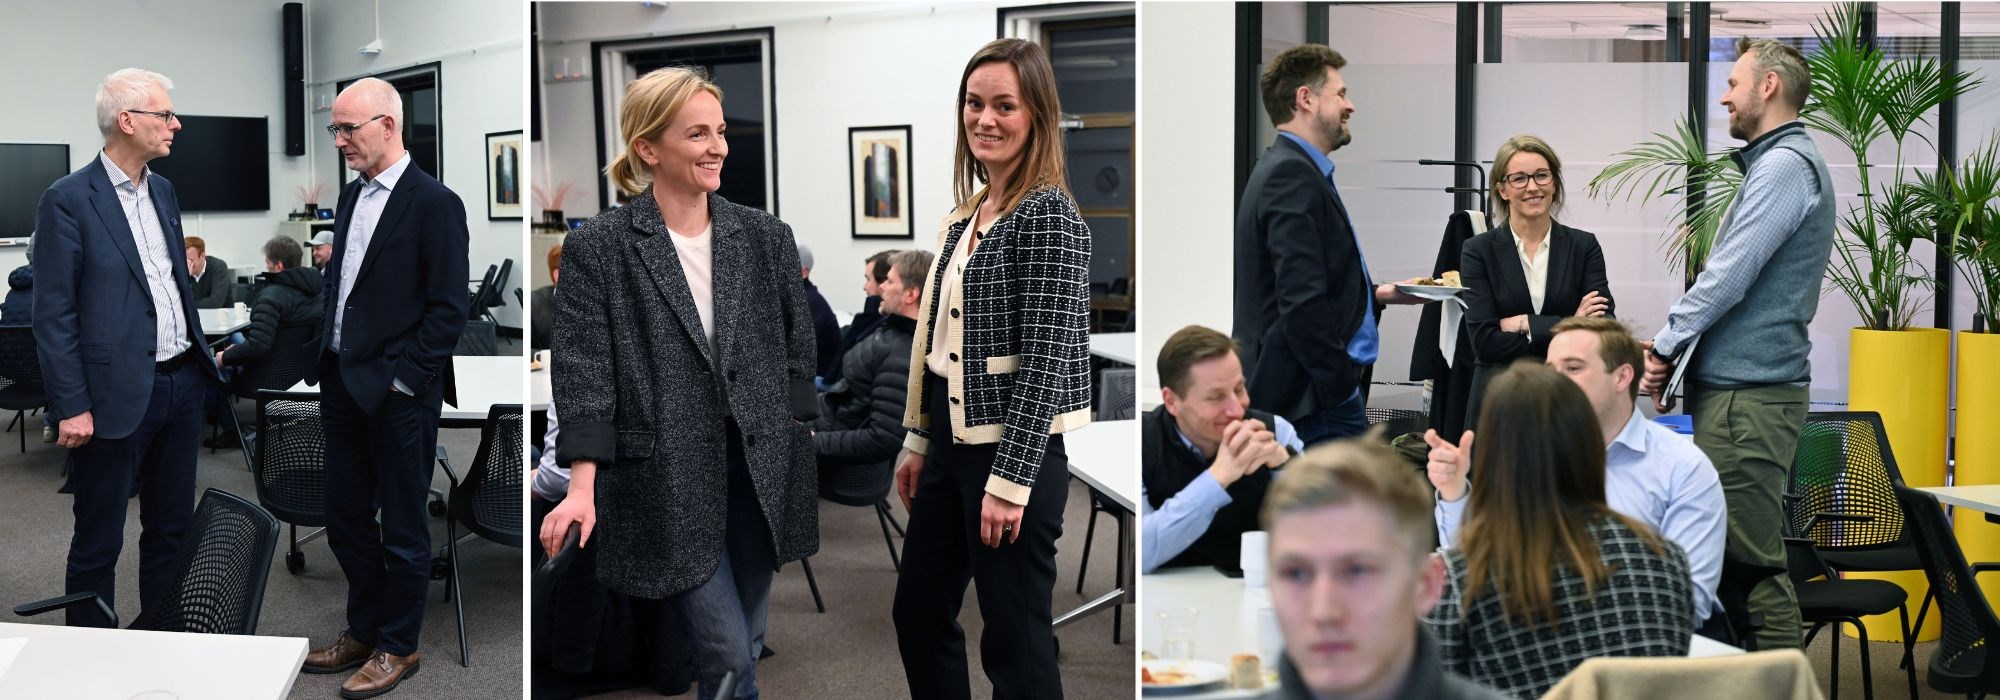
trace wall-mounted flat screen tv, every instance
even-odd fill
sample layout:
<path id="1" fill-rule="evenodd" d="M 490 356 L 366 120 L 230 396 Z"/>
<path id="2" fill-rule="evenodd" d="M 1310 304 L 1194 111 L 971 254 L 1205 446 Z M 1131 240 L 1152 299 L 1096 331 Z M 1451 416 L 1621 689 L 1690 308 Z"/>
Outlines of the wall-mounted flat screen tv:
<path id="1" fill-rule="evenodd" d="M 68 144 L 44 144 L 0 143 L 0 238 L 26 237 L 34 231 L 37 206 L 41 196 L 48 187 L 70 171 Z"/>
<path id="2" fill-rule="evenodd" d="M 270 209 L 270 163 L 272 148 L 268 136 L 268 117 L 226 117 L 181 115 L 181 129 L 174 137 L 170 155 L 149 162 L 153 171 L 170 179 L 177 193 L 181 210 L 185 212 L 266 211 Z"/>

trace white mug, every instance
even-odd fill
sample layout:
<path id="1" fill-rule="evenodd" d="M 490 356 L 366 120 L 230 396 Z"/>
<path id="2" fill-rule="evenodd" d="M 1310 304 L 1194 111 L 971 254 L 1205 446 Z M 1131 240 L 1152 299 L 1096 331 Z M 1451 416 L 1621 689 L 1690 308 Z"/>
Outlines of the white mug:
<path id="1" fill-rule="evenodd" d="M 1241 534 L 1239 565 L 1244 573 L 1245 585 L 1252 588 L 1263 588 L 1266 584 L 1266 563 L 1268 552 L 1268 533 L 1264 531 L 1247 531 Z"/>

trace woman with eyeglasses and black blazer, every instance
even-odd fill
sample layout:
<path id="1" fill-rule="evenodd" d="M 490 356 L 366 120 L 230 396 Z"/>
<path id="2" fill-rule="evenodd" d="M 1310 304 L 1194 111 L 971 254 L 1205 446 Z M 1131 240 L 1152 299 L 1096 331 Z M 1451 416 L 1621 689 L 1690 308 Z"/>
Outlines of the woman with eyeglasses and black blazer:
<path id="1" fill-rule="evenodd" d="M 963 632 L 956 620 L 968 581 L 976 581 L 983 627 L 982 663 L 996 699 L 1062 697 L 1050 608 L 1069 472 L 1061 434 L 1089 423 L 1088 276 L 1091 236 L 1067 188 L 1055 77 L 1043 48 L 1017 38 L 985 44 L 967 63 L 959 86 L 954 188 L 960 204 L 942 223 L 936 266 L 924 290 L 914 339 L 904 425 L 910 429 L 895 482 L 911 518 L 892 611 L 904 668 L 913 698 L 969 698 L 971 692 Z"/>
<path id="2" fill-rule="evenodd" d="M 1531 135 L 1518 135 L 1501 144 L 1489 180 L 1497 228 L 1467 239 L 1461 250 L 1461 283 L 1469 289 L 1461 296 L 1466 305 L 1465 318 L 1477 362 L 1467 409 L 1466 429 L 1475 429 L 1485 386 L 1492 376 L 1521 358 L 1544 359 L 1554 324 L 1568 316 L 1612 316 L 1614 309 L 1602 251 L 1594 234 L 1562 225 L 1553 218 L 1562 209 L 1564 186 L 1560 159 L 1546 141 Z"/>

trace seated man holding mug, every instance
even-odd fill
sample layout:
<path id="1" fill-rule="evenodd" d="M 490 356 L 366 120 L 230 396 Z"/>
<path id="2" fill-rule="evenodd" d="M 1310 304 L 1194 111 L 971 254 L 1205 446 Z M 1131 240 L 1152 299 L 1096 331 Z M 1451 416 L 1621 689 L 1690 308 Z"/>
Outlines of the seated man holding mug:
<path id="1" fill-rule="evenodd" d="M 1226 334 L 1201 326 L 1188 326 L 1168 337 L 1157 360 L 1164 404 L 1148 412 L 1142 420 L 1142 570 L 1147 574 L 1163 567 L 1210 565 L 1229 571 L 1238 568 L 1242 533 L 1259 530 L 1257 517 L 1274 472 L 1303 447 L 1294 428 L 1281 417 L 1251 409 L 1247 386 L 1234 342 Z"/>

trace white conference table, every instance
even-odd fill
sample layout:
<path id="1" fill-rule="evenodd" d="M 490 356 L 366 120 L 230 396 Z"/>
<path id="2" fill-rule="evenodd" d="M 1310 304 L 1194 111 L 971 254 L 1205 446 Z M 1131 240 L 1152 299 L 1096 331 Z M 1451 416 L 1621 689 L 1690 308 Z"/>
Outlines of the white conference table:
<path id="1" fill-rule="evenodd" d="M 305 638 L 182 633 L 71 627 L 56 625 L 0 623 L 0 698 L 180 698 L 287 698 L 309 648 Z"/>
<path id="2" fill-rule="evenodd" d="M 1137 366 L 1136 333 L 1124 332 L 1126 333 L 1094 333 L 1089 336 L 1090 354 L 1114 361 Z"/>
<path id="3" fill-rule="evenodd" d="M 1116 562 L 1126 584 L 1057 617 L 1052 626 L 1060 628 L 1097 612 L 1133 602 L 1133 572 L 1129 561 L 1137 555 L 1134 545 L 1134 531 L 1138 525 L 1136 515 L 1138 468 L 1137 441 L 1138 429 L 1136 420 L 1097 421 L 1063 435 L 1070 473 L 1123 508 L 1130 517 L 1120 536 L 1128 556 Z"/>
<path id="4" fill-rule="evenodd" d="M 197 311 L 204 335 L 208 337 L 224 336 L 247 327 L 250 322 L 250 312 L 248 308 L 219 308 L 215 309 L 198 309 Z"/>
<path id="5" fill-rule="evenodd" d="M 1146 593 L 1141 604 L 1143 638 L 1139 649 L 1157 653 L 1161 648 L 1159 613 L 1167 609 L 1197 609 L 1193 649 L 1194 658 L 1228 666 L 1230 656 L 1237 653 L 1255 653 L 1266 666 L 1266 682 L 1276 677 L 1272 665 L 1283 643 L 1274 639 L 1274 647 L 1261 649 L 1256 628 L 1259 607 L 1269 605 L 1268 590 L 1251 590 L 1246 587 L 1243 580 L 1228 578 L 1212 567 L 1203 566 L 1168 570 L 1143 576 L 1140 584 Z M 1745 653 L 1742 649 L 1693 634 L 1689 657 L 1717 656 Z M 1223 689 L 1204 693 L 1176 697 L 1211 699 L 1260 697 L 1264 691 Z"/>
<path id="6" fill-rule="evenodd" d="M 1920 487 L 1919 490 L 1935 495 L 1942 504 L 1966 508 L 1988 514 L 2000 514 L 2000 485 L 1970 485 L 1960 486 Z"/>
<path id="7" fill-rule="evenodd" d="M 525 394 L 531 385 L 527 376 L 526 358 L 515 356 L 452 356 L 458 402 L 444 404 L 439 423 L 445 427 L 476 427 L 485 421 L 492 406 L 498 404 L 524 404 L 525 411 L 546 410 L 549 404 L 548 385 L 545 372 L 539 372 L 543 379 L 534 383 L 536 392 L 532 397 Z M 288 389 L 294 392 L 317 393 L 319 386 L 308 386 L 302 381 Z"/>

